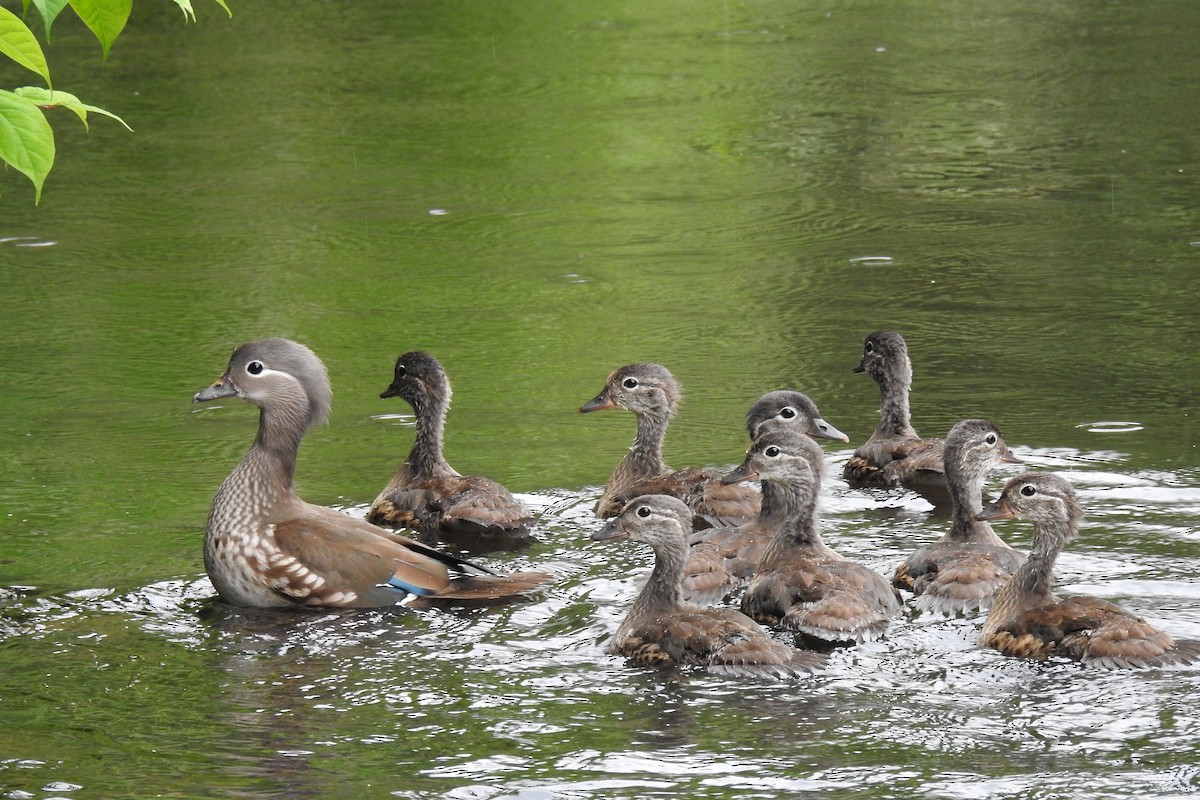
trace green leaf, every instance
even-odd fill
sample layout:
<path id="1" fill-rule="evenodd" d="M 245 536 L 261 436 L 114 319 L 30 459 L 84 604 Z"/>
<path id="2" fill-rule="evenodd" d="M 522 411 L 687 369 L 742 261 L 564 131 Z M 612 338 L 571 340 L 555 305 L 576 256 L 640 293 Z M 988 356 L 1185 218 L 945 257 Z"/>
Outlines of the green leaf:
<path id="1" fill-rule="evenodd" d="M 7 9 L 0 7 L 0 53 L 7 56 L 18 64 L 42 76 L 48 85 L 52 85 L 45 57 L 39 44 L 33 34 L 20 18 Z"/>
<path id="2" fill-rule="evenodd" d="M 51 26 L 60 13 L 68 4 L 68 0 L 32 0 L 32 4 L 36 7 L 44 22 L 45 33 L 47 42 L 50 41 Z"/>
<path id="3" fill-rule="evenodd" d="M 194 10 L 191 4 L 190 0 L 172 0 L 183 10 L 185 21 L 190 21 L 195 22 L 196 19 Z"/>
<path id="4" fill-rule="evenodd" d="M 124 28 L 131 11 L 132 0 L 69 0 L 70 5 L 102 44 L 105 59 L 112 44 Z"/>
<path id="5" fill-rule="evenodd" d="M 185 17 L 185 21 L 196 22 L 196 16 L 191 0 L 172 0 L 179 6 L 183 12 Z M 226 0 L 215 0 L 226 12 L 232 18 L 232 13 L 225 1 Z"/>
<path id="6" fill-rule="evenodd" d="M 35 189 L 35 203 L 39 202 L 43 183 L 53 164 L 55 153 L 53 131 L 40 108 L 33 102 L 8 91 L 0 90 L 0 158 L 30 179 Z"/>
<path id="7" fill-rule="evenodd" d="M 21 87 L 12 91 L 18 96 L 30 100 L 41 108 L 62 107 L 75 113 L 88 129 L 87 114 L 89 112 L 102 115 L 113 119 L 132 132 L 132 128 L 118 116 L 104 109 L 84 103 L 73 94 L 59 90 L 50 90 L 39 87 Z"/>

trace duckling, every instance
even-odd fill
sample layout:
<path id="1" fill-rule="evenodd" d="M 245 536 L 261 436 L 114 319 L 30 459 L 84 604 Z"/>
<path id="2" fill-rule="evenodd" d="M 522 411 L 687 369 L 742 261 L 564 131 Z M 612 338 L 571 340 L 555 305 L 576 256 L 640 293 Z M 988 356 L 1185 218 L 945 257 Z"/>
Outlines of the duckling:
<path id="1" fill-rule="evenodd" d="M 1008 480 L 998 501 L 977 516 L 987 521 L 1015 517 L 1033 522 L 1034 532 L 1029 556 L 999 593 L 982 628 L 979 643 L 1007 655 L 1040 659 L 1061 656 L 1103 668 L 1143 668 L 1200 662 L 1200 640 L 1176 640 L 1115 604 L 1093 597 L 1079 596 L 1061 600 L 1052 593 L 1054 563 L 1065 544 L 1075 538 L 1084 513 L 1069 482 L 1054 473 L 1026 472 Z"/>
<path id="2" fill-rule="evenodd" d="M 739 526 L 712 528 L 693 533 L 689 540 L 690 550 L 684 573 L 683 587 L 685 600 L 702 605 L 718 602 L 743 587 L 753 574 L 763 551 L 784 520 L 785 507 L 772 483 L 763 482 L 760 512 L 756 518 Z M 778 390 L 763 394 L 746 413 L 747 431 L 752 440 L 757 430 L 774 426 L 791 427 L 810 436 L 846 442 L 848 437 L 823 418 L 816 404 L 806 394 L 791 390 Z"/>
<path id="3" fill-rule="evenodd" d="M 792 429 L 760 430 L 743 464 L 724 478 L 729 482 L 759 479 L 773 484 L 786 508 L 784 522 L 767 547 L 741 600 L 741 610 L 757 621 L 801 633 L 809 639 L 830 646 L 852 644 L 879 638 L 902 607 L 897 593 L 880 574 L 835 552 L 822 541 L 816 507 L 824 471 L 823 452 L 810 438 Z"/>
<path id="4" fill-rule="evenodd" d="M 752 620 L 734 609 L 703 609 L 682 600 L 680 583 L 687 550 L 685 537 L 691 529 L 692 510 L 678 498 L 662 495 L 639 496 L 628 502 L 619 516 L 590 538 L 596 541 L 626 539 L 650 545 L 656 555 L 654 569 L 610 643 L 610 651 L 642 664 L 663 667 L 700 666 L 723 672 L 770 674 L 784 676 L 810 672 L 820 666 L 825 658 L 815 653 L 797 650 L 774 639 Z"/>
<path id="5" fill-rule="evenodd" d="M 982 496 L 987 473 L 999 463 L 1022 463 L 1009 450 L 998 428 L 986 419 L 962 420 L 953 427 L 945 439 L 944 456 L 945 473 L 952 501 L 952 522 L 949 530 L 939 541 L 919 549 L 896 569 L 893 586 L 915 593 L 915 605 L 922 611 L 950 615 L 988 610 L 998 592 L 1025 559 L 1023 554 L 1011 548 L 994 532 L 989 524 L 976 518 L 983 509 Z"/>
<path id="6" fill-rule="evenodd" d="M 623 366 L 610 373 L 602 392 L 579 408 L 582 414 L 610 408 L 620 408 L 633 412 L 637 418 L 637 436 L 629 452 L 614 470 L 595 509 L 597 516 L 604 518 L 616 516 L 630 499 L 645 494 L 665 494 L 681 498 L 694 512 L 693 527 L 700 528 L 740 524 L 757 516 L 761 503 L 761 493 L 748 487 L 723 485 L 719 473 L 703 469 L 686 469 L 673 471 L 663 462 L 662 445 L 670 419 L 676 414 L 681 395 L 680 385 L 666 368 L 656 364 L 643 363 Z"/>
<path id="7" fill-rule="evenodd" d="M 416 417 L 416 434 L 410 453 L 391 480 L 374 501 L 366 517 L 371 523 L 407 528 L 431 534 L 477 552 L 497 549 L 529 546 L 529 528 L 533 521 L 529 511 L 500 484 L 486 477 L 464 476 L 452 468 L 443 455 L 442 447 L 445 419 L 452 396 L 451 385 L 441 363 L 426 351 L 412 351 L 399 356 L 394 367 L 394 379 L 380 398 L 400 397 L 411 405 Z"/>
<path id="8" fill-rule="evenodd" d="M 220 597 L 231 605 L 249 607 L 379 607 L 405 603 L 430 604 L 442 601 L 492 601 L 520 596 L 548 582 L 551 576 L 535 571 L 504 576 L 335 510 L 305 502 L 294 491 L 294 473 L 299 445 L 308 429 L 327 420 L 333 395 L 324 363 L 307 347 L 290 340 L 272 337 L 236 347 L 223 374 L 213 385 L 195 394 L 194 403 L 238 397 L 260 408 L 258 434 L 251 449 L 222 484 L 214 499 L 206 527 L 204 555 L 206 569 Z"/>
<path id="9" fill-rule="evenodd" d="M 844 466 L 843 477 L 852 488 L 888 488 L 903 487 L 923 496 L 936 507 L 949 508 L 951 503 L 943 467 L 943 442 L 939 439 L 921 439 L 911 424 L 909 398 L 912 376 L 912 367 L 905 340 L 895 331 L 879 330 L 866 337 L 861 361 L 853 370 L 857 373 L 865 372 L 879 385 L 881 400 L 881 420 L 869 440 L 858 448 Z"/>

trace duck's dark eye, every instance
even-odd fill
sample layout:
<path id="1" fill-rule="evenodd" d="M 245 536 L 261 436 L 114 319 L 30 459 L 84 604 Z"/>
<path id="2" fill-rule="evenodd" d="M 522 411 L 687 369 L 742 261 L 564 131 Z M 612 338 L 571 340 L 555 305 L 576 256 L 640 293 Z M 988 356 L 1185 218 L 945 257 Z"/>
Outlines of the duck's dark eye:
<path id="1" fill-rule="evenodd" d="M 780 410 L 779 415 L 780 416 L 785 419 L 793 419 L 797 416 L 797 412 L 794 408 L 790 407 L 785 407 Z"/>
<path id="2" fill-rule="evenodd" d="M 1020 490 L 1021 495 L 1027 497 L 1031 497 L 1037 494 L 1037 489 L 1032 485 L 1027 484 L 1022 486 Z"/>
<path id="3" fill-rule="evenodd" d="M 402 364 L 396 366 L 395 374 L 396 378 L 405 376 L 407 373 L 407 367 Z"/>
<path id="4" fill-rule="evenodd" d="M 258 361 L 252 361 L 247 364 L 246 371 L 252 375 L 258 375 L 262 373 L 264 369 L 264 365 Z"/>
<path id="5" fill-rule="evenodd" d="M 762 451 L 766 457 L 771 458 L 777 458 L 782 452 L 780 448 L 776 446 L 769 446 Z"/>
<path id="6" fill-rule="evenodd" d="M 650 508 L 646 506 L 642 506 L 637 509 L 637 515 L 644 518 L 650 516 L 652 512 Z"/>
<path id="7" fill-rule="evenodd" d="M 985 438 L 985 442 L 989 445 L 994 445 L 997 441 L 997 436 L 993 433 L 989 433 Z"/>
<path id="8" fill-rule="evenodd" d="M 875 352 L 875 348 L 872 342 L 869 341 L 864 344 L 864 354 L 870 354 Z"/>
<path id="9" fill-rule="evenodd" d="M 627 377 L 622 381 L 622 385 L 627 389 L 633 389 L 638 386 L 638 382 L 636 378 L 631 377 Z"/>

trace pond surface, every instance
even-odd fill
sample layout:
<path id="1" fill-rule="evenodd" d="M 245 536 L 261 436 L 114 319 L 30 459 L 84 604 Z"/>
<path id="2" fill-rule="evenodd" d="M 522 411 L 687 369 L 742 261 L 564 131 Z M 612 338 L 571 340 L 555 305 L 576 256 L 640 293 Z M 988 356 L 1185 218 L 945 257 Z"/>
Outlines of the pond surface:
<path id="1" fill-rule="evenodd" d="M 63 17 L 50 50 L 56 85 L 123 116 L 137 132 L 55 117 L 59 156 L 39 207 L 15 172 L 0 173 L 0 359 L 6 376 L 0 411 L 0 797 L 219 797 L 586 798 L 697 797 L 1170 798 L 1200 791 L 1200 669 L 1118 673 L 1012 660 L 974 647 L 980 620 L 903 619 L 884 641 L 837 653 L 826 670 L 802 681 L 746 680 L 635 669 L 604 649 L 652 562 L 646 550 L 590 543 L 592 502 L 634 436 L 629 414 L 576 414 L 615 366 L 642 359 L 667 364 L 687 391 L 665 449 L 673 467 L 740 463 L 745 409 L 763 392 L 787 385 L 808 391 L 852 445 L 826 445 L 832 474 L 875 426 L 878 396 L 869 379 L 852 373 L 868 331 L 890 326 L 906 334 L 915 365 L 914 424 L 935 436 L 966 416 L 996 420 L 1019 457 L 1072 479 L 1090 516 L 1059 564 L 1059 588 L 1113 599 L 1179 637 L 1200 637 L 1200 429 L 1197 425 L 1200 264 L 1200 4 L 1159 3 L 765 2 L 507 4 L 391 2 L 235 4 L 233 19 L 201 2 L 199 25 L 184 26 L 171 5 L 139 8 L 105 65 L 93 40 Z M 205 519 L 214 491 L 252 441 L 257 417 L 249 406 L 192 407 L 190 396 L 218 376 L 235 344 L 273 334 L 305 341 L 328 363 L 336 394 L 331 424 L 308 435 L 297 478 L 304 497 L 361 515 L 411 445 L 409 408 L 380 398 L 398 352 L 424 347 L 442 359 L 455 385 L 446 455 L 461 471 L 498 478 L 537 510 L 536 546 L 483 559 L 499 569 L 546 568 L 558 581 L 532 602 L 491 611 L 273 614 L 216 605 L 200 556 Z M 915 495 L 869 496 L 831 479 L 821 500 L 827 542 L 884 573 L 948 525 Z M 1003 522 L 1001 534 L 1026 549 L 1029 527 Z"/>

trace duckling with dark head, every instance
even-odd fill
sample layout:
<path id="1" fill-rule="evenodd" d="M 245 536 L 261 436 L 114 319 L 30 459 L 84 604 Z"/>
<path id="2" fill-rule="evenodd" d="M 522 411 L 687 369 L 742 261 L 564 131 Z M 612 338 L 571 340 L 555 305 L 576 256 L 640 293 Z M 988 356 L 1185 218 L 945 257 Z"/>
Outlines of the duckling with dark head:
<path id="1" fill-rule="evenodd" d="M 437 536 L 448 543 L 476 552 L 529 546 L 529 529 L 533 520 L 528 510 L 502 485 L 486 477 L 460 475 L 447 461 L 443 453 L 444 426 L 452 395 L 451 385 L 442 364 L 426 351 L 412 351 L 399 356 L 394 367 L 394 379 L 380 398 L 400 397 L 412 406 L 416 419 L 416 434 L 410 452 L 391 480 L 374 501 L 367 515 L 368 522 L 406 528 Z"/>
<path id="2" fill-rule="evenodd" d="M 299 444 L 309 428 L 327 420 L 333 394 L 324 364 L 308 347 L 286 339 L 275 338 L 246 343 L 235 349 L 219 381 L 194 395 L 194 403 L 239 397 L 260 408 L 258 433 L 251 449 L 222 484 L 213 501 L 205 534 L 205 566 L 221 598 L 232 605 L 248 607 L 380 607 L 404 603 L 487 602 L 520 596 L 548 582 L 551 576 L 537 571 L 500 576 L 484 568 L 333 509 L 304 502 L 294 490 L 294 474 Z"/>
<path id="3" fill-rule="evenodd" d="M 944 474 L 942 439 L 922 439 L 912 427 L 909 400 L 912 377 L 912 365 L 904 338 L 894 331 L 878 330 L 865 337 L 861 362 L 853 370 L 857 373 L 865 372 L 877 383 L 880 393 L 880 421 L 869 440 L 858 448 L 844 466 L 843 477 L 852 488 L 906 488 L 923 496 L 936 507 L 950 509 L 951 503 Z"/>

